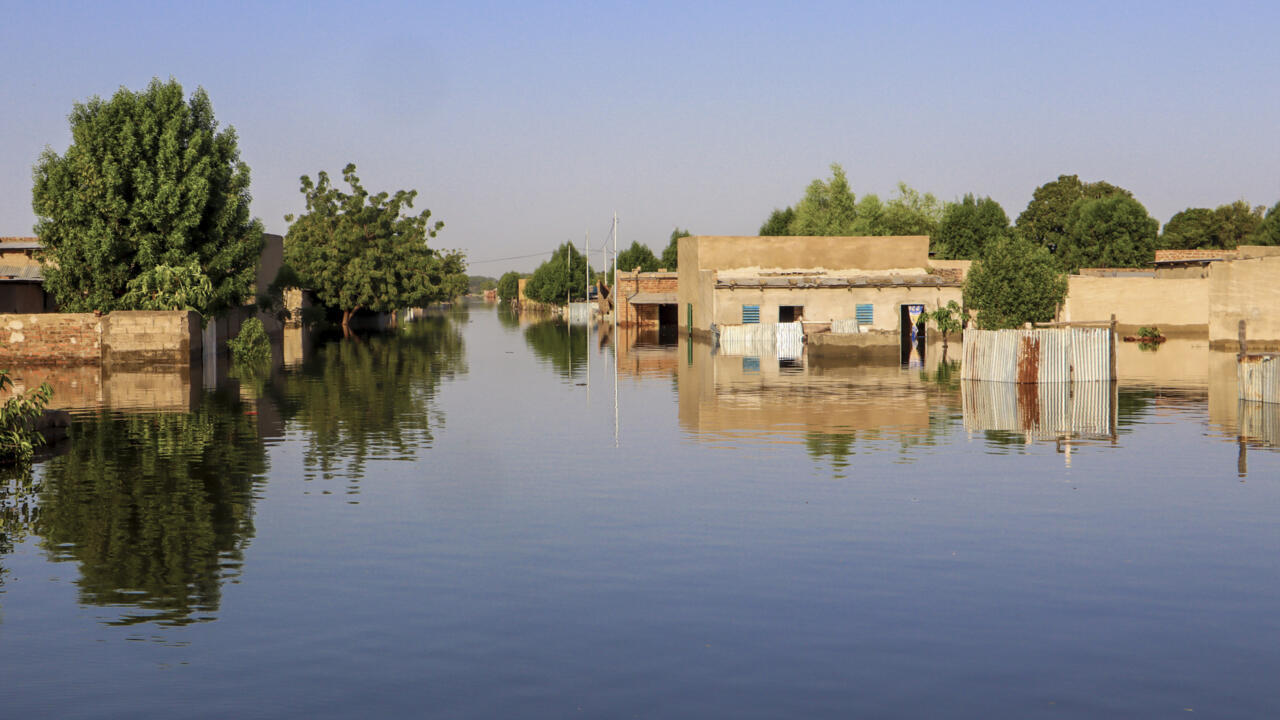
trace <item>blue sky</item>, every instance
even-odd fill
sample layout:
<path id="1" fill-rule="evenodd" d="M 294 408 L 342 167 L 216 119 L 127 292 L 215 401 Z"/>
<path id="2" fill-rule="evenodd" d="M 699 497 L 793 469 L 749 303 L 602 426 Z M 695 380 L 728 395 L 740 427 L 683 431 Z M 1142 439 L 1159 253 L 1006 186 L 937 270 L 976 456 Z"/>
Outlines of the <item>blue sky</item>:
<path id="1" fill-rule="evenodd" d="M 1280 4 L 1175 2 L 1035 3 L 508 3 L 0 3 L 0 236 L 31 233 L 31 167 L 46 144 L 61 153 L 70 141 L 66 118 L 74 102 L 173 76 L 189 90 L 205 87 L 221 123 L 237 128 L 243 158 L 253 170 L 254 212 L 271 232 L 285 232 L 284 214 L 302 209 L 297 177 L 356 163 L 365 186 L 375 190 L 413 189 L 446 227 L 436 243 L 465 250 L 481 275 L 534 267 L 539 259 L 483 261 L 546 251 L 567 239 L 600 245 L 617 210 L 622 245 L 637 239 L 660 251 L 675 225 L 703 234 L 754 234 L 771 209 L 796 202 L 807 183 L 841 162 L 856 192 L 889 196 L 899 180 L 950 201 L 968 192 L 993 196 L 1015 218 L 1037 186 L 1066 172 L 1127 187 L 1161 223 L 1187 206 L 1214 206 L 1241 198 L 1269 206 L 1280 200 L 1280 43 Z"/>

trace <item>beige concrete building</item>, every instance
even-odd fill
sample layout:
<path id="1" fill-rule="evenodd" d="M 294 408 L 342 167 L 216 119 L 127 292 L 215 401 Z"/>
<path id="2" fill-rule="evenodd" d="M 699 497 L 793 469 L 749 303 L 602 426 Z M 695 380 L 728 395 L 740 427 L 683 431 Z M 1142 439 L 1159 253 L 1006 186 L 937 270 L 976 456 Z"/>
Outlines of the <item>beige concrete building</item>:
<path id="1" fill-rule="evenodd" d="M 867 237 L 795 237 L 696 236 L 679 239 L 678 325 L 699 335 L 718 325 L 804 321 L 807 325 L 856 320 L 861 329 L 900 333 L 907 321 L 907 305 L 923 305 L 926 311 L 962 299 L 961 286 L 969 263 L 931 261 L 928 256 L 928 236 Z"/>

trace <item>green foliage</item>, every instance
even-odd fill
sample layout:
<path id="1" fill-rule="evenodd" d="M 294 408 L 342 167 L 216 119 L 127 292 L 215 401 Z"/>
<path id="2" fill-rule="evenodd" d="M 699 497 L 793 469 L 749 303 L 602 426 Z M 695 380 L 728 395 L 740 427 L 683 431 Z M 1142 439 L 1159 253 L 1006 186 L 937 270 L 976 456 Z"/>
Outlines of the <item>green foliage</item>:
<path id="1" fill-rule="evenodd" d="M 540 359 L 551 366 L 561 377 L 567 380 L 575 379 L 585 374 L 590 342 L 588 328 L 584 325 L 571 325 L 558 320 L 548 320 L 528 325 L 524 330 L 524 338 L 531 351 Z"/>
<path id="2" fill-rule="evenodd" d="M 1233 249 L 1242 244 L 1248 244 L 1250 238 L 1257 234 L 1264 222 L 1264 206 L 1251 207 L 1246 200 L 1238 200 L 1232 203 L 1220 206 L 1214 210 L 1214 247 Z"/>
<path id="3" fill-rule="evenodd" d="M 1144 326 L 1139 328 L 1138 333 L 1139 338 L 1144 341 L 1151 341 L 1161 337 L 1160 331 L 1158 327 L 1150 327 Z"/>
<path id="4" fill-rule="evenodd" d="M 475 275 L 471 275 L 467 277 L 468 285 L 467 290 L 468 294 L 480 294 L 488 290 L 496 289 L 497 285 L 497 279 L 492 277 Z"/>
<path id="5" fill-rule="evenodd" d="M 159 265 L 150 268 L 128 282 L 128 290 L 122 298 L 122 306 L 140 310 L 196 310 L 208 306 L 213 297 L 213 283 L 195 261 L 184 265 L 175 266 Z"/>
<path id="6" fill-rule="evenodd" d="M 962 331 L 963 325 L 962 321 L 963 310 L 959 304 L 953 300 L 926 314 L 927 319 L 932 321 L 942 336 L 944 346 L 947 345 L 949 334 Z"/>
<path id="7" fill-rule="evenodd" d="M 518 286 L 520 278 L 520 273 L 513 271 L 509 271 L 501 276 L 497 284 L 497 294 L 500 301 L 509 302 L 517 297 L 518 290 Z"/>
<path id="8" fill-rule="evenodd" d="M 887 202 L 873 229 L 873 234 L 882 235 L 922 235 L 931 236 L 936 234 L 945 209 L 931 192 L 922 194 L 900 181 L 897 187 L 897 194 Z"/>
<path id="9" fill-rule="evenodd" d="M 36 232 L 44 246 L 38 255 L 43 265 L 46 287 L 64 311 L 75 312 L 139 309 L 154 296 L 130 282 L 154 272 L 141 286 L 161 287 L 161 274 L 194 265 L 209 279 L 209 292 L 185 293 L 184 300 L 200 300 L 192 307 L 207 318 L 241 304 L 252 288 L 263 243 L 261 222 L 250 218 L 249 169 L 240 159 L 234 129 L 218 130 L 208 95 L 198 88 L 187 102 L 179 82 L 154 80 L 141 93 L 122 88 L 107 102 L 97 97 L 75 104 L 69 118 L 72 142 L 62 156 L 47 148 L 34 168 L 33 208 L 37 217 Z"/>
<path id="10" fill-rule="evenodd" d="M 1072 272 L 1084 267 L 1142 267 L 1153 263 L 1158 224 L 1138 201 L 1126 195 L 1113 195 L 1102 199 L 1077 201 L 1068 215 L 1065 236 L 1055 254 L 1061 267 Z"/>
<path id="11" fill-rule="evenodd" d="M 630 272 L 638 268 L 643 272 L 653 272 L 659 268 L 659 260 L 647 246 L 641 244 L 637 241 L 633 241 L 629 247 L 618 254 L 617 263 L 617 269 L 621 272 Z"/>
<path id="12" fill-rule="evenodd" d="M 344 327 L 353 313 L 361 308 L 386 313 L 450 300 L 465 293 L 468 285 L 463 255 L 455 251 L 444 252 L 427 247 L 427 238 L 434 238 L 444 223 L 429 223 L 430 211 L 409 215 L 417 191 L 370 194 L 360 183 L 354 163 L 344 167 L 343 177 L 352 190 L 349 194 L 331 186 L 328 175 L 322 170 L 314 183 L 308 176 L 301 177 L 301 190 L 306 199 L 306 212 L 291 223 L 285 242 L 285 261 L 297 271 L 304 286 L 312 290 L 321 303 L 342 310 Z"/>
<path id="13" fill-rule="evenodd" d="M 1280 202 L 1278 202 L 1267 211 L 1264 219 L 1255 232 L 1249 239 L 1249 244 L 1260 245 L 1280 245 Z"/>
<path id="14" fill-rule="evenodd" d="M 759 236 L 785 236 L 790 234 L 790 229 L 795 217 L 795 211 L 790 205 L 784 209 L 775 209 L 761 226 L 759 232 Z"/>
<path id="15" fill-rule="evenodd" d="M 1210 248 L 1215 247 L 1215 225 L 1214 212 L 1207 208 L 1188 208 L 1175 214 L 1164 227 L 1160 239 L 1160 247 L 1166 249 L 1187 249 Z"/>
<path id="16" fill-rule="evenodd" d="M 260 364 L 270 362 L 272 356 L 269 338 L 261 321 L 256 317 L 250 317 L 243 322 L 236 337 L 226 341 L 234 359 L 239 363 L 247 364 Z"/>
<path id="17" fill-rule="evenodd" d="M 933 235 L 943 214 L 943 207 L 931 193 L 922 194 L 903 183 L 898 183 L 897 194 L 885 204 L 875 194 L 866 194 L 859 200 L 852 191 L 843 168 L 834 162 L 831 166 L 832 176 L 830 180 L 815 179 L 807 188 L 804 196 L 796 206 L 774 211 L 761 228 L 760 235 L 832 236 L 905 235 Z"/>
<path id="18" fill-rule="evenodd" d="M 30 462 L 35 448 L 44 443 L 44 439 L 35 428 L 36 421 L 40 418 L 53 394 L 52 388 L 46 383 L 42 383 L 39 387 L 25 394 L 13 393 L 0 404 L 0 464 L 25 464 Z M 12 392 L 12 380 L 7 371 L 0 370 L 0 392 Z"/>
<path id="19" fill-rule="evenodd" d="M 1067 230 L 1068 216 L 1076 202 L 1085 199 L 1100 199 L 1116 195 L 1132 197 L 1131 192 L 1105 182 L 1084 183 L 1075 175 L 1060 175 L 1057 179 L 1038 187 L 1026 209 L 1018 216 L 1015 227 L 1021 236 L 1044 247 L 1059 247 L 1067 240 Z"/>
<path id="20" fill-rule="evenodd" d="M 669 243 L 663 251 L 661 258 L 661 267 L 669 271 L 676 271 L 678 268 L 678 251 L 679 239 L 685 237 L 690 237 L 691 233 L 685 229 L 681 229 L 677 227 L 672 232 L 670 236 Z"/>
<path id="21" fill-rule="evenodd" d="M 119 615 L 108 622 L 123 626 L 139 624 L 182 625 L 209 620 L 219 606 L 221 582 L 236 574 L 252 535 L 255 482 L 267 469 L 266 453 L 254 415 L 248 415 L 237 397 L 209 392 L 190 413 L 163 412 L 122 415 L 108 411 L 76 418 L 67 452 L 42 464 L 44 486 L 40 493 L 40 509 L 31 529 L 51 556 L 79 563 L 78 601 Z"/>
<path id="22" fill-rule="evenodd" d="M 526 284 L 526 295 L 535 301 L 556 305 L 563 304 L 567 298 L 571 300 L 585 300 L 586 296 L 585 280 L 587 276 L 588 266 L 586 258 L 570 243 L 564 243 L 555 252 L 552 257 L 537 268 Z"/>
<path id="23" fill-rule="evenodd" d="M 938 259 L 974 259 L 981 256 L 985 247 L 994 240 L 1010 235 L 1009 220 L 999 203 L 988 197 L 977 199 L 971 194 L 966 194 L 960 202 L 947 204 L 936 231 L 931 238 L 931 245 Z"/>
<path id="24" fill-rule="evenodd" d="M 976 322 L 981 328 L 992 329 L 1017 327 L 1026 322 L 1051 321 L 1067 292 L 1067 278 L 1058 268 L 1048 250 L 1020 237 L 998 239 L 988 245 L 982 257 L 974 263 L 968 275 L 963 292 L 965 306 L 977 310 Z"/>

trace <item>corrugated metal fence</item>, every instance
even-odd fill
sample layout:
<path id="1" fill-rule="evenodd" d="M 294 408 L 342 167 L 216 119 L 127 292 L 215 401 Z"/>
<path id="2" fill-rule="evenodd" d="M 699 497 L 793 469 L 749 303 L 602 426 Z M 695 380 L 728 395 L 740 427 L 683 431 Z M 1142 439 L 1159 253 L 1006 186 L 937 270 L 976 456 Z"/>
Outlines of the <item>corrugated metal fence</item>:
<path id="1" fill-rule="evenodd" d="M 1064 435 L 1104 437 L 1113 435 L 1111 383 L 1082 382 L 1078 383 L 999 383 L 965 380 L 961 384 L 964 425 L 967 431 L 1002 431 L 1019 433 L 1041 438 L 1050 438 Z"/>
<path id="2" fill-rule="evenodd" d="M 594 310 L 594 304 L 585 302 L 575 302 L 569 304 L 567 314 L 569 323 L 574 325 L 583 324 L 589 324 L 593 316 Z"/>
<path id="3" fill-rule="evenodd" d="M 989 330 L 966 329 L 963 334 L 961 379 L 1017 383 L 1047 383 L 1093 381 L 1108 381 L 1112 379 L 1111 359 L 1114 336 L 1109 328 L 1072 328 Z"/>
<path id="4" fill-rule="evenodd" d="M 831 322 L 831 328 L 830 332 L 833 334 L 856 334 L 861 332 L 859 321 L 855 318 L 846 318 L 842 319 L 833 319 Z"/>
<path id="5" fill-rule="evenodd" d="M 776 355 L 779 359 L 796 359 L 801 356 L 803 349 L 803 331 L 801 322 L 791 323 L 754 323 L 717 326 L 718 338 L 718 352 L 725 355 L 762 356 Z"/>
<path id="6" fill-rule="evenodd" d="M 1280 357 L 1272 355 L 1246 355 L 1239 359 L 1237 367 L 1237 377 L 1238 395 L 1241 400 L 1273 403 L 1280 402 Z"/>

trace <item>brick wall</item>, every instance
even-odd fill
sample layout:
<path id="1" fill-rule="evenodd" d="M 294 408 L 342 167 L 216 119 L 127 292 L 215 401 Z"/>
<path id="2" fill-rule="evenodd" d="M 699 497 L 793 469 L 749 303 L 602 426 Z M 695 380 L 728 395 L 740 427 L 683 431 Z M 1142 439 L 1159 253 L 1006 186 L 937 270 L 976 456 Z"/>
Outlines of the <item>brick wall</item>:
<path id="1" fill-rule="evenodd" d="M 105 317 L 87 313 L 44 313 L 40 314 L 14 314 L 0 315 L 0 361 L 37 365 L 68 364 L 95 364 L 100 362 L 102 351 L 101 341 Z"/>
<path id="2" fill-rule="evenodd" d="M 1237 251 L 1231 250 L 1205 249 L 1177 249 L 1173 250 L 1155 250 L 1155 262 L 1166 262 L 1196 260 L 1231 259 L 1237 255 Z"/>
<path id="3" fill-rule="evenodd" d="M 658 293 L 670 295 L 674 298 L 678 288 L 678 274 L 674 272 L 638 272 L 624 273 L 619 271 L 617 278 L 618 320 L 619 325 L 633 325 L 641 327 L 656 327 L 658 323 L 658 307 L 654 305 L 632 305 L 627 299 L 638 293 Z"/>
<path id="4" fill-rule="evenodd" d="M 27 365 L 76 365 L 112 363 L 186 363 L 201 350 L 200 318 L 196 312 L 124 311 L 102 315 L 86 313 L 0 314 L 0 363 Z"/>

